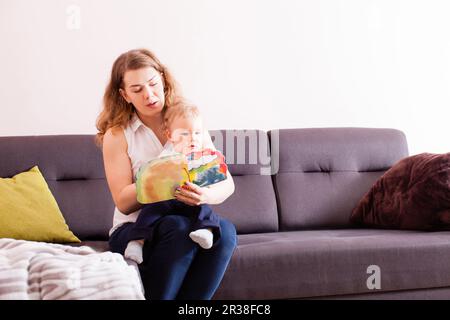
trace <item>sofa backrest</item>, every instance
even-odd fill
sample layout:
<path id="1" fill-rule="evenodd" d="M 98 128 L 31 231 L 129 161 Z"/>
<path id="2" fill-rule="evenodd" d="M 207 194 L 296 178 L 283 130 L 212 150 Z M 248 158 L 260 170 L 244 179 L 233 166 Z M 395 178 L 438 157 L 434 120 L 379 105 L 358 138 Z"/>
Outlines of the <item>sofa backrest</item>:
<path id="1" fill-rule="evenodd" d="M 82 240 L 106 240 L 113 221 L 114 204 L 106 180 L 101 149 L 95 145 L 94 135 L 49 135 L 42 136 L 0 137 L 0 177 L 11 177 L 32 167 L 37 165 L 42 173 L 63 214 L 70 229 Z M 238 233 L 245 233 L 275 231 L 279 228 L 275 195 L 270 175 L 261 175 L 266 158 L 260 156 L 254 161 L 255 152 L 268 152 L 268 140 L 266 132 L 253 130 L 222 130 L 210 132 L 216 146 L 226 156 L 230 171 L 235 182 L 235 193 L 222 204 L 213 206 L 218 213 L 232 221 L 236 226 Z"/>
<path id="2" fill-rule="evenodd" d="M 291 230 L 350 227 L 348 220 L 352 210 L 363 196 L 380 176 L 395 163 L 402 158 L 408 156 L 408 149 L 405 135 L 400 131 L 393 129 L 353 128 L 311 128 L 307 129 L 284 129 L 269 132 L 273 160 L 279 153 L 278 171 L 273 177 L 278 205 L 280 230 Z"/>
<path id="3" fill-rule="evenodd" d="M 94 135 L 50 135 L 44 136 L 0 137 L 0 177 L 11 177 L 21 172 L 26 171 L 37 165 L 42 173 L 63 214 L 70 229 L 82 240 L 107 240 L 108 232 L 112 225 L 114 204 L 106 182 L 101 150 L 94 144 Z"/>
<path id="4" fill-rule="evenodd" d="M 210 132 L 211 137 L 216 148 L 222 152 L 225 156 L 230 173 L 232 174 L 235 186 L 235 191 L 226 201 L 219 205 L 212 206 L 217 213 L 233 222 L 239 234 L 246 233 L 271 232 L 278 230 L 278 217 L 276 199 L 270 172 L 271 161 L 270 154 L 270 148 L 267 133 L 260 130 L 215 130 Z"/>
<path id="5" fill-rule="evenodd" d="M 221 215 L 229 219 L 236 225 L 239 234 L 290 230 L 347 227 L 349 214 L 361 197 L 368 191 L 375 180 L 397 161 L 408 155 L 406 139 L 401 131 L 389 129 L 345 128 L 317 128 L 311 129 L 284 129 L 269 132 L 270 144 L 266 133 L 258 130 L 223 130 L 209 131 L 215 145 L 224 154 L 235 183 L 235 193 L 223 203 L 212 207 Z M 107 240 L 113 217 L 114 204 L 106 181 L 101 150 L 94 144 L 94 135 L 51 135 L 43 136 L 0 137 L 0 177 L 11 177 L 38 164 L 71 230 L 82 240 Z M 270 167 L 275 174 L 271 176 Z"/>

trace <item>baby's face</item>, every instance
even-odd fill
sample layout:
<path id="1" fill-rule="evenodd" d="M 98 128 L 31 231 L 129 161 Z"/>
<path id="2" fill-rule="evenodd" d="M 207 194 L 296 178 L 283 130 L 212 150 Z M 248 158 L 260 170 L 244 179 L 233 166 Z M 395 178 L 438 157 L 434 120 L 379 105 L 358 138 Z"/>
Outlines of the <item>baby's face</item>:
<path id="1" fill-rule="evenodd" d="M 203 135 L 203 127 L 202 122 L 200 117 L 191 118 L 177 117 L 172 122 L 169 127 L 169 140 L 173 143 L 175 151 L 185 154 L 196 151 L 200 151 L 202 149 Z"/>

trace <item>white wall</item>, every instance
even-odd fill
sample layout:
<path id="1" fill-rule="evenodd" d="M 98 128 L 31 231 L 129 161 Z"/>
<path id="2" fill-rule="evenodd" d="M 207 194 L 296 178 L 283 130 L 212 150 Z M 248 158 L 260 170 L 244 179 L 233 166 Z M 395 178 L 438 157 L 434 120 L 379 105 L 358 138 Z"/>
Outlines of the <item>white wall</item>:
<path id="1" fill-rule="evenodd" d="M 92 134 L 96 132 L 95 121 L 113 61 L 121 53 L 133 48 L 146 47 L 154 51 L 171 70 L 182 86 L 184 93 L 201 107 L 210 129 L 229 128 L 260 128 L 266 130 L 278 128 L 346 126 L 398 128 L 406 133 L 411 152 L 450 152 L 450 1 L 424 0 L 341 0 L 269 0 L 203 0 L 129 0 L 39 0 L 0 0 L 0 135 L 71 134 Z M 81 9 L 80 29 L 67 29 L 67 6 L 74 4 Z"/>

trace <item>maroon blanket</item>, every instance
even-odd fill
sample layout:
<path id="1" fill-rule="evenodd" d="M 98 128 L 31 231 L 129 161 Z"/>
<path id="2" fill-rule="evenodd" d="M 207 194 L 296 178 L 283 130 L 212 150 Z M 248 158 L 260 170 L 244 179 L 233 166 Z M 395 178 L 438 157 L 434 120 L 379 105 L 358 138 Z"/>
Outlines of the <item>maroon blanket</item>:
<path id="1" fill-rule="evenodd" d="M 390 169 L 375 183 L 371 189 L 361 200 L 352 212 L 350 219 L 352 223 L 362 226 L 422 230 L 429 230 L 450 229 L 450 153 L 440 154 L 423 153 L 402 159 Z"/>

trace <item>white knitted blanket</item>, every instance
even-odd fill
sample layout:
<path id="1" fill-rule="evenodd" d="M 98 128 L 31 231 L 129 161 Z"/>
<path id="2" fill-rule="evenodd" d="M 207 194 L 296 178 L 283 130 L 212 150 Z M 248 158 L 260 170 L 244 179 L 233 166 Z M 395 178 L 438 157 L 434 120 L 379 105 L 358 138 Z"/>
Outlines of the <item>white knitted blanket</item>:
<path id="1" fill-rule="evenodd" d="M 88 246 L 76 247 L 66 245 L 1 238 L 0 243 L 0 299 L 64 300 L 87 299 L 91 300 L 116 299 L 126 300 L 135 299 L 143 300 L 144 298 L 138 272 L 134 267 L 128 265 L 121 254 L 109 252 L 98 253 Z"/>

